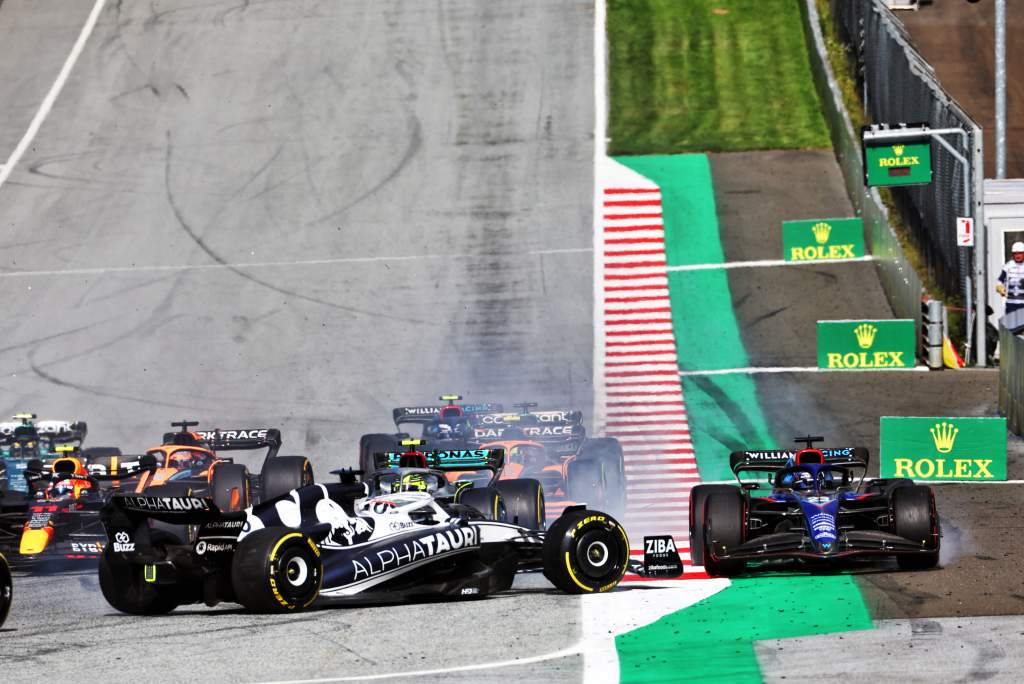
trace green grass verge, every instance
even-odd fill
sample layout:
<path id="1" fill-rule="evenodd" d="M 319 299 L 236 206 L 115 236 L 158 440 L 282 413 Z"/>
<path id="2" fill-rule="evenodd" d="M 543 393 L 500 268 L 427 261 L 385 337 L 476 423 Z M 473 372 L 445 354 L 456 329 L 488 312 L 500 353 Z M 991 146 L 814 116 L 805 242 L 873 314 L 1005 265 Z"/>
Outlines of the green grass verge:
<path id="1" fill-rule="evenodd" d="M 610 110 L 610 155 L 831 147 L 828 133 L 812 80 L 797 0 L 609 0 L 608 13 Z"/>

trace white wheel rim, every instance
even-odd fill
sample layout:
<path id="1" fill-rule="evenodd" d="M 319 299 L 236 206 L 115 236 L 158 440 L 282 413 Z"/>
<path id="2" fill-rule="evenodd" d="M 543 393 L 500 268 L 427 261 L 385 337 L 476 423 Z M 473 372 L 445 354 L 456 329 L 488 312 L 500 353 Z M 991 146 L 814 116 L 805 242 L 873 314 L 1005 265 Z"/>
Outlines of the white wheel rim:
<path id="1" fill-rule="evenodd" d="M 302 586 L 308 577 L 309 573 L 308 565 L 304 559 L 296 556 L 289 559 L 286 565 L 285 572 L 285 577 L 289 584 L 296 587 Z"/>
<path id="2" fill-rule="evenodd" d="M 589 561 L 594 567 L 601 567 L 608 562 L 610 555 L 607 545 L 599 541 L 595 541 L 588 546 L 586 554 Z"/>

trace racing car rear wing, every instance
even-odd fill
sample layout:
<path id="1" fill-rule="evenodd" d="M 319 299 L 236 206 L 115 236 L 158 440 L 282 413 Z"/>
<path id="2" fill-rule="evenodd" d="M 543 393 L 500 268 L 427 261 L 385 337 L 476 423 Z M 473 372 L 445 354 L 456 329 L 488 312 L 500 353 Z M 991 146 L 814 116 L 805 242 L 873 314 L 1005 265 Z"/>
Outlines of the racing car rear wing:
<path id="1" fill-rule="evenodd" d="M 436 405 L 432 406 L 410 406 L 394 408 L 392 412 L 395 425 L 408 424 L 428 424 L 434 422 L 440 415 L 443 406 Z M 502 405 L 497 403 L 479 403 L 477 404 L 466 404 L 459 406 L 467 416 L 480 413 L 502 412 Z"/>
<path id="2" fill-rule="evenodd" d="M 776 471 L 786 468 L 797 455 L 797 450 L 750 450 L 746 451 L 735 451 L 730 454 L 730 468 L 735 473 L 745 470 Z M 870 458 L 869 449 L 862 447 L 837 447 L 820 449 L 825 458 L 825 462 L 830 465 L 858 467 L 867 468 Z"/>
<path id="3" fill-rule="evenodd" d="M 473 428 L 473 437 L 478 441 L 500 440 L 505 437 L 505 431 L 513 427 L 527 439 L 548 444 L 557 444 L 568 443 L 583 439 L 587 435 L 582 424 L 582 412 L 569 410 L 545 410 L 517 414 L 499 413 L 489 413 L 470 416 L 470 423 Z"/>
<path id="4" fill-rule="evenodd" d="M 505 449 L 482 449 L 464 450 L 442 450 L 415 452 L 425 457 L 427 468 L 445 471 L 491 470 L 496 472 L 504 466 Z M 403 456 L 409 456 L 408 452 L 385 452 L 374 454 L 374 464 L 376 469 L 382 469 L 400 467 L 403 461 Z"/>

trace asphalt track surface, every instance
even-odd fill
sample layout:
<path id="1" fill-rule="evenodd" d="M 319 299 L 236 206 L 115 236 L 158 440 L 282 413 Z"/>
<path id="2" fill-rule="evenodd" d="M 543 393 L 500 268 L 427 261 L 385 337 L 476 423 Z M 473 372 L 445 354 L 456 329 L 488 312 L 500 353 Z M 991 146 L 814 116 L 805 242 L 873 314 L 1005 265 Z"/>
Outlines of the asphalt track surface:
<path id="1" fill-rule="evenodd" d="M 870 566 L 856 572 L 870 613 L 883 630 L 759 643 L 756 650 L 767 681 L 807 679 L 806 656 L 810 647 L 836 653 L 816 666 L 815 676 L 842 676 L 857 681 L 873 681 L 896 674 L 911 681 L 993 679 L 1006 682 L 1019 679 L 1013 644 L 1024 627 L 1024 580 L 1020 572 L 1024 551 L 1018 541 L 1024 529 L 1020 485 L 957 483 L 934 486 L 944 534 L 940 569 L 926 572 L 900 572 L 894 565 Z M 799 434 L 825 434 L 831 443 L 868 445 L 877 459 L 879 416 L 888 415 L 997 416 L 997 377 L 994 370 L 923 372 L 788 373 L 754 376 L 761 405 L 780 444 Z M 815 366 L 814 321 L 828 318 L 893 317 L 870 262 L 813 266 L 736 269 L 728 271 L 737 319 L 752 365 Z M 831 150 L 711 155 L 724 251 L 727 261 L 773 258 L 781 239 L 781 220 L 853 216 Z M 1008 478 L 1024 479 L 1021 439 L 1009 438 Z M 862 668 L 864 662 L 875 662 L 877 667 Z"/>
<path id="2" fill-rule="evenodd" d="M 589 3 L 537 0 L 513 3 L 345 1 L 109 1 L 50 117 L 0 193 L 0 391 L 0 415 L 22 410 L 89 421 L 89 442 L 138 451 L 154 443 L 172 419 L 197 418 L 207 427 L 281 427 L 285 453 L 308 454 L 319 473 L 355 462 L 359 434 L 387 430 L 392 406 L 433 401 L 440 392 L 457 391 L 473 400 L 526 399 L 590 409 L 592 372 L 593 10 Z M 328 611 L 285 617 L 247 616 L 230 607 L 184 609 L 154 620 L 121 616 L 104 604 L 92 573 L 16 577 L 16 603 L 0 639 L 0 681 L 77 680 L 87 652 L 89 676 L 95 679 L 245 681 L 388 673 L 533 656 L 571 646 L 579 637 L 578 600 L 555 594 L 540 576 L 521 577 L 525 593 L 476 602 Z M 23 134 L 83 25 L 93 0 L 5 0 L 0 7 L 0 158 L 5 159 Z M 529 666 L 531 678 L 578 681 L 582 659 L 572 656 Z M 467 681 L 524 676 L 526 669 L 464 675 Z"/>

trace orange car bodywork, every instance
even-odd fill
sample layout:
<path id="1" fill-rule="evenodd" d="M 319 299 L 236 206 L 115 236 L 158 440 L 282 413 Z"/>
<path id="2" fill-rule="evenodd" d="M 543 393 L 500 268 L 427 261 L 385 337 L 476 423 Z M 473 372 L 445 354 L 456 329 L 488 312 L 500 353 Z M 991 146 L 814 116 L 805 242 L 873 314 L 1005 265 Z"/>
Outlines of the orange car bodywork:
<path id="1" fill-rule="evenodd" d="M 152 487 L 163 486 L 172 476 L 191 468 L 190 464 L 195 454 L 205 457 L 211 461 L 208 467 L 195 473 L 194 477 L 205 477 L 207 483 L 212 484 L 213 473 L 218 465 L 228 462 L 218 458 L 213 450 L 196 445 L 163 445 L 148 449 L 147 453 L 155 456 L 165 465 L 142 474 L 135 489 L 135 493 L 141 493 Z M 248 488 L 243 491 L 232 489 L 230 511 L 241 510 L 251 504 Z M 181 461 L 180 465 L 175 465 L 176 461 Z M 201 436 L 195 435 L 198 441 Z"/>
<path id="2" fill-rule="evenodd" d="M 545 490 L 545 510 L 546 516 L 549 521 L 561 515 L 565 508 L 578 503 L 569 499 L 566 485 L 569 465 L 577 456 L 571 455 L 557 463 L 548 464 L 542 467 L 541 471 L 545 473 L 553 473 L 560 477 L 560 484 L 553 490 L 549 488 Z M 485 443 L 479 446 L 480 449 L 504 449 L 506 454 L 510 454 L 515 447 L 526 446 L 547 450 L 546 446 L 539 442 L 527 440 L 508 440 Z M 521 463 L 508 462 L 507 458 L 498 476 L 498 480 L 506 480 L 519 479 L 522 475 L 525 465 Z M 446 473 L 450 482 L 455 482 L 462 475 L 469 474 L 473 471 L 455 471 Z"/>

